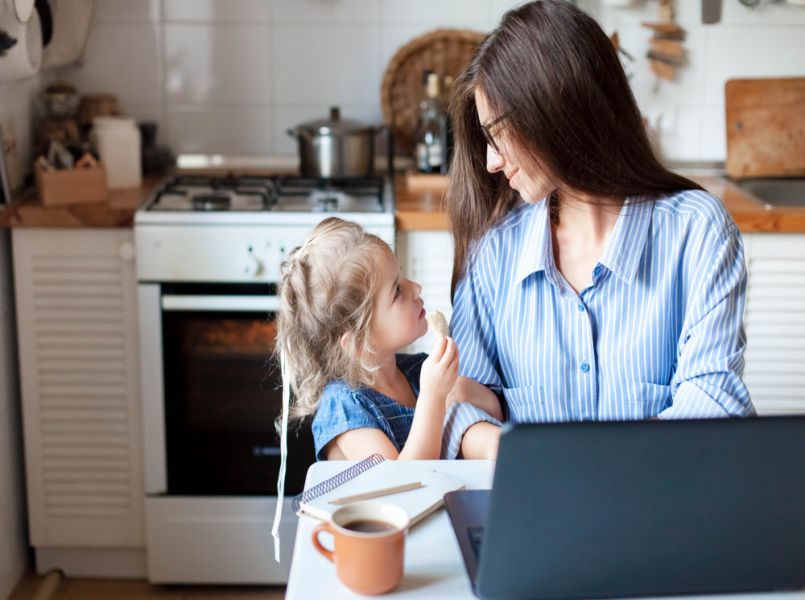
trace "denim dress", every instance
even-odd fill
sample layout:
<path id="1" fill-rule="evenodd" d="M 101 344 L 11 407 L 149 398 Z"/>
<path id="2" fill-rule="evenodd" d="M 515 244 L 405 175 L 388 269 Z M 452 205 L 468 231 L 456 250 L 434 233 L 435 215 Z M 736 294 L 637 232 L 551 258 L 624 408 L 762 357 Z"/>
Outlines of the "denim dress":
<path id="1" fill-rule="evenodd" d="M 405 444 L 413 421 L 414 409 L 400 404 L 391 398 L 369 387 L 352 388 L 342 381 L 332 381 L 323 390 L 312 424 L 317 460 L 326 460 L 323 451 L 327 444 L 339 435 L 350 430 L 362 428 L 373 428 L 382 430 L 400 452 Z M 420 389 L 419 382 L 422 363 L 428 356 L 424 353 L 417 354 L 396 354 L 397 366 L 409 382 L 415 395 L 418 396 Z"/>

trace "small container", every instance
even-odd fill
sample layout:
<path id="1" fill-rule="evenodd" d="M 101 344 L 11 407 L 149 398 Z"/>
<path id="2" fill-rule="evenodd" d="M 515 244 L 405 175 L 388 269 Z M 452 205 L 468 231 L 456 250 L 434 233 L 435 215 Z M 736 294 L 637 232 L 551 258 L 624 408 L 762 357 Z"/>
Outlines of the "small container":
<path id="1" fill-rule="evenodd" d="M 96 117 L 93 121 L 93 128 L 90 134 L 90 138 L 106 170 L 108 189 L 118 189 L 138 187 L 142 183 L 141 160 L 141 141 L 140 132 L 134 120 L 130 118 L 114 117 Z"/>
<path id="2" fill-rule="evenodd" d="M 78 161 L 75 168 L 55 170 L 44 160 L 45 169 L 40 161 L 34 161 L 34 170 L 37 189 L 41 203 L 45 206 L 60 206 L 87 203 L 101 202 L 107 199 L 107 188 L 106 175 L 103 167 L 88 155 Z"/>

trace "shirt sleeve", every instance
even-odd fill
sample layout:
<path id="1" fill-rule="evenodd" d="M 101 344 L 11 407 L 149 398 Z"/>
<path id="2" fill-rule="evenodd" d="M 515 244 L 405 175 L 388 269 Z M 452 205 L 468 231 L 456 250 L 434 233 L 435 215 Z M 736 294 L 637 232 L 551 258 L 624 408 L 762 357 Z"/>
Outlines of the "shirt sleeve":
<path id="1" fill-rule="evenodd" d="M 471 260 L 466 273 L 456 287 L 451 324 L 451 333 L 459 350 L 459 374 L 482 383 L 500 395 L 502 387 L 494 328 L 493 275 L 497 272 L 494 245 L 491 240 L 487 240 Z M 483 421 L 500 425 L 501 423 L 470 403 L 456 403 L 451 406 L 445 416 L 442 449 L 442 458 L 456 458 L 463 436 L 468 428 L 474 424 Z"/>
<path id="2" fill-rule="evenodd" d="M 723 236 L 706 239 L 690 252 L 694 263 L 686 268 L 691 275 L 689 298 L 678 349 L 678 362 L 671 384 L 672 404 L 658 415 L 661 419 L 748 416 L 755 414 L 748 390 L 742 379 L 746 338 L 743 322 L 747 276 L 741 237 L 735 225 L 730 223 Z"/>
<path id="3" fill-rule="evenodd" d="M 354 429 L 365 428 L 373 428 L 383 430 L 382 426 L 372 412 L 360 401 L 360 392 L 352 389 L 347 385 L 339 383 L 330 383 L 323 392 L 311 426 L 313 435 L 317 460 L 325 460 L 324 450 L 328 443 L 343 433 Z"/>

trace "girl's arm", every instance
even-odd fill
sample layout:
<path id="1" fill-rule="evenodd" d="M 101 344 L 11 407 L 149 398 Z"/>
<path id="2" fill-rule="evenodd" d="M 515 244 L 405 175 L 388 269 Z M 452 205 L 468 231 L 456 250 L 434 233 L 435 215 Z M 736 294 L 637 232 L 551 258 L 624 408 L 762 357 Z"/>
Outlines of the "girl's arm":
<path id="1" fill-rule="evenodd" d="M 445 413 L 446 398 L 458 378 L 458 352 L 453 338 L 442 338 L 437 341 L 435 349 L 423 363 L 420 378 L 420 392 L 417 402 L 412 425 L 406 442 L 398 457 L 400 459 L 440 459 L 442 430 Z"/>
<path id="2" fill-rule="evenodd" d="M 335 438 L 324 449 L 327 460 L 361 460 L 377 453 L 382 455 L 387 459 L 397 459 L 398 453 L 395 446 L 382 430 L 371 428 L 357 428 L 341 434 Z"/>
<path id="3" fill-rule="evenodd" d="M 458 368 L 458 354 L 454 341 L 449 338 L 442 338 L 437 344 L 435 349 L 423 363 L 420 378 L 420 391 L 410 432 L 402 450 L 398 453 L 395 446 L 381 430 L 367 427 L 352 429 L 339 435 L 329 442 L 324 451 L 327 460 L 359 460 L 376 453 L 382 454 L 386 459 L 436 459 L 440 458 L 442 429 L 445 413 L 446 398 L 456 381 Z"/>

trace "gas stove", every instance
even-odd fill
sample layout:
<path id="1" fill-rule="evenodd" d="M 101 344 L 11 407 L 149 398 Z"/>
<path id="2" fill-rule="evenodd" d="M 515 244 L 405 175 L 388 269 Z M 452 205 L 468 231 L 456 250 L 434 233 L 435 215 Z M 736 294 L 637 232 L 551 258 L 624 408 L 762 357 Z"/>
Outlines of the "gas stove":
<path id="1" fill-rule="evenodd" d="M 309 232 L 317 223 L 330 216 L 337 216 L 357 223 L 386 242 L 393 248 L 395 244 L 393 188 L 389 177 L 314 179 L 291 176 L 209 176 L 194 174 L 180 174 L 170 179 L 151 195 L 136 212 L 134 219 L 138 277 L 140 281 L 219 283 L 273 283 L 278 281 L 280 264 L 294 248 L 302 243 Z"/>
<path id="2" fill-rule="evenodd" d="M 168 181 L 149 198 L 135 215 L 135 224 L 183 223 L 194 224 L 236 223 L 251 224 L 314 224 L 327 216 L 336 215 L 366 225 L 393 225 L 394 203 L 392 188 L 388 179 L 383 177 L 328 179 L 316 179 L 291 176 L 228 176 L 212 177 L 197 175 L 177 175 Z"/>
<path id="3" fill-rule="evenodd" d="M 140 380 L 145 438 L 145 498 L 149 580 L 156 583 L 284 583 L 287 579 L 297 520 L 289 497 L 302 489 L 307 468 L 315 459 L 308 433 L 291 436 L 286 485 L 288 493 L 280 530 L 284 560 L 275 564 L 267 536 L 277 502 L 274 485 L 279 472 L 280 451 L 272 422 L 280 415 L 282 382 L 278 370 L 266 367 L 276 336 L 275 321 L 281 304 L 277 294 L 281 264 L 319 221 L 334 215 L 356 222 L 394 247 L 394 199 L 389 178 L 324 180 L 274 176 L 214 177 L 184 174 L 171 178 L 141 205 L 134 218 L 140 335 Z"/>

